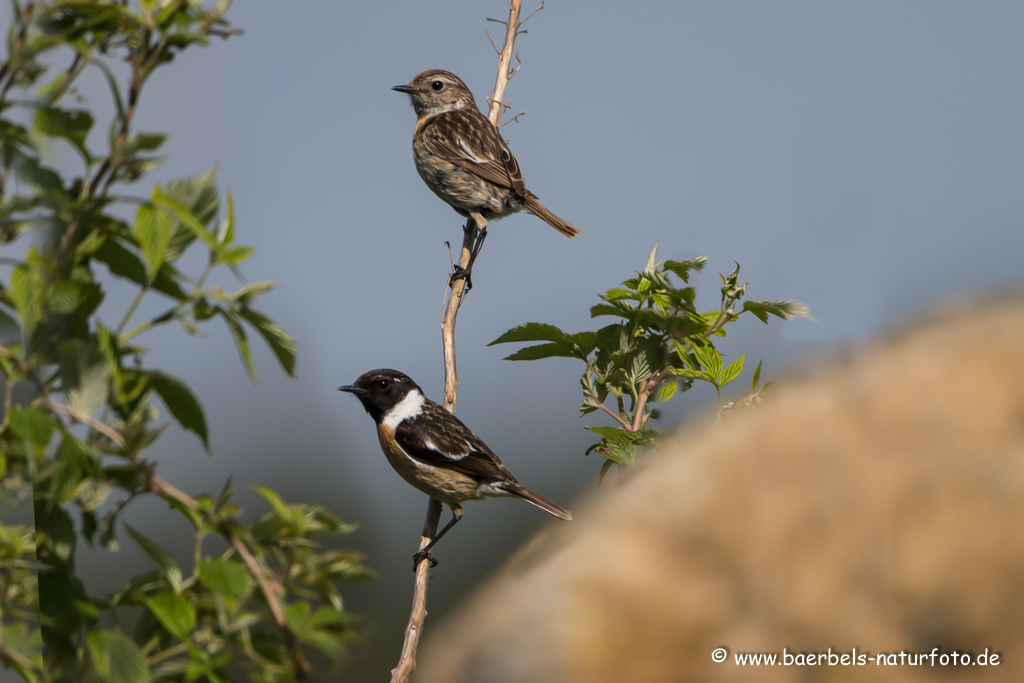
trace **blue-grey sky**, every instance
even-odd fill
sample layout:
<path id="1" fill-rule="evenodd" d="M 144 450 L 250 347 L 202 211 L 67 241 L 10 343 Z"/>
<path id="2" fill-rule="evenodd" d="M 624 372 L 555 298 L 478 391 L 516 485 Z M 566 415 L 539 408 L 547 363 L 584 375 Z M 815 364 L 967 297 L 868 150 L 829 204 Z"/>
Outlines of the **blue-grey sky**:
<path id="1" fill-rule="evenodd" d="M 664 259 L 707 255 L 710 268 L 695 280 L 703 306 L 716 306 L 718 276 L 739 261 L 750 298 L 791 298 L 808 304 L 818 322 L 741 322 L 722 348 L 766 360 L 765 376 L 781 375 L 787 364 L 874 336 L 954 297 L 978 295 L 1024 280 L 1024 4 L 1017 2 L 547 2 L 516 44 L 523 65 L 505 93 L 513 112 L 527 114 L 503 129 L 528 184 L 550 209 L 584 230 L 573 242 L 525 213 L 493 223 L 456 331 L 461 385 L 458 415 L 491 445 L 526 485 L 572 507 L 572 492 L 594 490 L 599 461 L 581 456 L 596 416 L 578 419 L 580 365 L 564 359 L 515 364 L 500 360 L 515 348 L 485 345 L 520 321 L 546 321 L 573 331 L 594 326 L 587 312 L 598 294 L 639 270 L 656 242 Z M 411 586 L 411 563 L 426 499 L 395 476 L 379 452 L 372 423 L 352 397 L 335 391 L 367 369 L 390 366 L 407 372 L 437 400 L 443 385 L 439 323 L 449 261 L 443 240 L 459 241 L 461 219 L 425 187 L 414 170 L 410 147 L 414 115 L 405 96 L 389 90 L 424 69 L 444 68 L 460 75 L 483 105 L 493 87 L 497 63 L 484 31 L 501 40 L 504 2 L 239 2 L 228 16 L 245 34 L 189 53 L 155 76 L 141 99 L 137 129 L 170 132 L 167 164 L 152 177 L 161 182 L 219 165 L 219 182 L 234 193 L 239 239 L 260 249 L 243 269 L 248 279 L 279 282 L 262 307 L 296 336 L 300 350 L 297 381 L 285 380 L 264 348 L 256 351 L 262 386 L 251 386 L 223 329 L 202 340 L 180 334 L 140 338 L 154 349 L 150 365 L 162 365 L 192 385 L 209 412 L 215 456 L 209 459 L 190 435 L 170 433 L 154 451 L 165 476 L 189 491 L 217 490 L 228 475 L 275 486 L 291 499 L 323 503 L 362 527 L 346 544 L 366 550 L 382 581 L 347 593 L 390 656 L 396 653 Z M 460 526 L 440 545 L 430 601 L 435 618 L 546 515 L 513 500 L 470 505 Z M 670 424 L 709 402 L 711 391 L 698 391 L 665 413 Z M 104 98 L 99 80 L 89 99 L 99 106 Z M 110 311 L 129 296 L 111 291 Z"/>

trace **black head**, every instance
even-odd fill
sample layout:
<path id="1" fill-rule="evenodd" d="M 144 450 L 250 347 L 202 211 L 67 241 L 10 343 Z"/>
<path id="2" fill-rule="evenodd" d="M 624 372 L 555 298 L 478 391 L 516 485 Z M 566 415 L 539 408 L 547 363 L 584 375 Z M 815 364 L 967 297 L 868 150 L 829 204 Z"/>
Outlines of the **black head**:
<path id="1" fill-rule="evenodd" d="M 378 423 L 388 411 L 400 402 L 412 391 L 423 392 L 414 381 L 402 372 L 390 369 L 376 369 L 365 373 L 358 378 L 354 384 L 339 387 L 339 391 L 343 391 L 354 394 L 360 401 L 369 415 Z"/>

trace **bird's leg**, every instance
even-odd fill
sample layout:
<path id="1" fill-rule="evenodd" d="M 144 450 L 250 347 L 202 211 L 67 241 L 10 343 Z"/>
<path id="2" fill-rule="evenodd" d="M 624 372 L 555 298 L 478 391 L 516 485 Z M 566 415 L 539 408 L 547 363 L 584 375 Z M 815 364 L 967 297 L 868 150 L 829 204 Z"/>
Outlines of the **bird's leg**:
<path id="1" fill-rule="evenodd" d="M 478 229 L 471 252 L 471 256 L 467 268 L 470 272 L 474 263 L 482 248 L 482 246 L 487 235 L 487 224 L 485 220 L 480 217 L 475 220 L 477 223 Z"/>
<path id="2" fill-rule="evenodd" d="M 429 553 L 430 549 L 463 517 L 463 510 L 461 506 L 457 504 L 449 504 L 453 517 L 445 527 L 421 550 L 414 555 L 414 572 L 421 561 L 426 560 L 430 562 L 432 567 L 437 565 L 438 561 Z"/>
<path id="3" fill-rule="evenodd" d="M 473 265 L 481 249 L 486 236 L 487 221 L 478 213 L 472 213 L 464 228 L 465 235 L 462 248 L 470 250 L 470 257 L 465 268 L 458 264 L 453 267 L 454 271 L 448 282 L 450 287 L 459 279 L 466 279 L 466 292 L 472 289 L 471 273 Z"/>

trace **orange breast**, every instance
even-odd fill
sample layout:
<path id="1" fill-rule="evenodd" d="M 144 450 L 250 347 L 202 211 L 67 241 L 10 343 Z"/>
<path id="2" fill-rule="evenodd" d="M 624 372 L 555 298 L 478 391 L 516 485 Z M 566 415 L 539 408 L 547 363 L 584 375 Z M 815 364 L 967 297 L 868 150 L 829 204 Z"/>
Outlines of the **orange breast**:
<path id="1" fill-rule="evenodd" d="M 430 496 L 445 503 L 461 503 L 465 501 L 478 499 L 482 497 L 478 489 L 478 482 L 470 476 L 447 468 L 425 465 L 415 460 L 405 453 L 394 439 L 394 429 L 384 425 L 378 425 L 377 430 L 381 448 L 394 470 L 411 485 Z"/>

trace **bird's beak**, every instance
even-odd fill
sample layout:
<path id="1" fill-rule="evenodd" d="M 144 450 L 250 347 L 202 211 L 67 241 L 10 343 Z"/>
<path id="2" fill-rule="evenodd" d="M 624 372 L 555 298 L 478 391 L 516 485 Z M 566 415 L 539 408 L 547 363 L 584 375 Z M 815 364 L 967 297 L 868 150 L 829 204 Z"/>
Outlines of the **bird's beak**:
<path id="1" fill-rule="evenodd" d="M 367 394 L 366 390 L 360 388 L 353 385 L 346 385 L 338 388 L 338 390 L 356 395 L 357 397 Z"/>
<path id="2" fill-rule="evenodd" d="M 413 94 L 419 91 L 415 88 L 408 85 L 398 85 L 393 87 L 392 86 L 392 90 L 409 94 Z"/>

